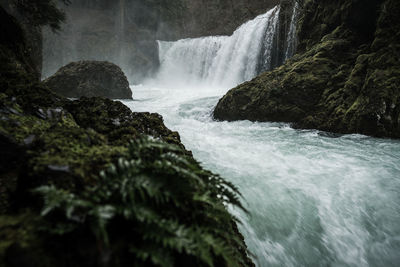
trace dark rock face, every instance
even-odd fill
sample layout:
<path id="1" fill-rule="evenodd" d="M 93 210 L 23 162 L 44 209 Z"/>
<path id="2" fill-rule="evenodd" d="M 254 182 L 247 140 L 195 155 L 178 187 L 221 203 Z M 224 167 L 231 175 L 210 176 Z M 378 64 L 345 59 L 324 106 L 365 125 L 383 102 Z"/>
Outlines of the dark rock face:
<path id="1" fill-rule="evenodd" d="M 145 78 L 153 74 L 158 69 L 158 48 L 156 40 L 174 40 L 191 37 L 214 35 L 229 35 L 240 25 L 278 4 L 280 0 L 240 0 L 236 1 L 226 0 L 170 0 L 166 1 L 130 0 L 109 1 L 105 0 L 74 0 L 71 5 L 65 8 L 67 15 L 67 22 L 59 34 L 54 34 L 50 31 L 45 31 L 44 38 L 44 57 L 43 76 L 47 77 L 53 74 L 60 67 L 72 61 L 85 60 L 106 60 L 121 66 L 131 83 L 139 83 Z"/>
<path id="2" fill-rule="evenodd" d="M 230 35 L 234 30 L 245 22 L 263 13 L 279 4 L 280 0 L 258 0 L 248 1 L 240 0 L 236 1 L 222 0 L 218 1 L 212 0 L 188 0 L 184 1 L 186 9 L 183 19 L 183 27 L 178 34 L 179 38 L 194 37 L 198 37 L 212 35 Z"/>
<path id="3" fill-rule="evenodd" d="M 179 140 L 179 134 L 166 128 L 160 115 L 147 113 L 134 113 L 121 103 L 100 97 L 88 98 L 72 101 L 60 96 L 38 81 L 27 51 L 22 30 L 16 20 L 6 13 L 0 17 L 2 29 L 7 30 L 0 40 L 0 251 L 0 266 L 12 267 L 93 266 L 157 266 L 165 264 L 169 266 L 254 266 L 247 254 L 247 249 L 233 217 L 229 214 L 224 203 L 240 206 L 234 186 L 201 167 Z"/>
<path id="4" fill-rule="evenodd" d="M 398 15 L 400 11 L 400 2 L 392 0 L 380 1 L 368 1 L 342 0 L 340 1 L 308 1 L 304 8 L 304 14 L 300 21 L 298 54 L 278 69 L 263 74 L 258 77 L 231 90 L 219 102 L 214 112 L 214 118 L 221 120 L 237 120 L 246 119 L 254 121 L 272 121 L 293 122 L 296 127 L 313 128 L 342 133 L 359 133 L 375 136 L 400 138 L 400 58 L 398 52 L 400 48 L 400 19 Z"/>
<path id="5" fill-rule="evenodd" d="M 0 4 L 3 9 L 11 15 L 18 21 L 23 33 L 25 36 L 25 53 L 30 54 L 27 58 L 30 62 L 29 66 L 33 69 L 37 79 L 41 79 L 42 65 L 43 60 L 42 53 L 43 48 L 42 43 L 42 31 L 40 27 L 34 25 L 28 20 L 19 14 L 13 4 L 11 0 L 0 0 Z M 5 35 L 9 34 L 8 31 L 12 34 L 13 30 L 9 28 L 9 24 L 4 24 L 4 21 L 2 21 L 2 28 L 1 32 Z M 4 18 L 9 16 L 2 12 L 0 17 Z"/>
<path id="6" fill-rule="evenodd" d="M 77 62 L 73 62 L 63 67 L 55 74 L 44 81 L 47 86 L 56 92 L 66 97 L 77 98 L 85 96 L 86 97 L 91 97 L 98 96 L 113 99 L 132 99 L 132 93 L 129 86 L 129 83 L 125 75 L 117 65 L 108 62 L 98 61 L 81 61 Z"/>

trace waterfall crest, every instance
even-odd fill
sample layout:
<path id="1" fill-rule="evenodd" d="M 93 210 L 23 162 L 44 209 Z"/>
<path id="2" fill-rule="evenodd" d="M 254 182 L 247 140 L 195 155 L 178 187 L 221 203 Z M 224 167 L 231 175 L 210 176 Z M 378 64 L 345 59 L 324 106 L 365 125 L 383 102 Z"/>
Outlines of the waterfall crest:
<path id="1" fill-rule="evenodd" d="M 208 86 L 229 88 L 235 86 L 240 83 L 251 79 L 260 73 L 261 69 L 265 70 L 270 69 L 270 64 L 271 52 L 273 44 L 273 38 L 278 20 L 280 8 L 278 6 L 244 24 L 240 27 L 230 36 L 215 36 L 199 38 L 179 40 L 175 42 L 158 41 L 159 49 L 160 69 L 157 80 L 164 83 L 172 80 L 175 85 L 178 83 L 185 84 L 197 84 L 201 83 Z"/>

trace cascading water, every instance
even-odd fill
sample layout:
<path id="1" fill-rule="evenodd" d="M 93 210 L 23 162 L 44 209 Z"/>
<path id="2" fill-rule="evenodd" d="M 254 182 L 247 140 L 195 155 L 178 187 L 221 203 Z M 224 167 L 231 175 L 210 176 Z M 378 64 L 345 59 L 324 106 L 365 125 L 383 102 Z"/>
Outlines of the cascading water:
<path id="1" fill-rule="evenodd" d="M 167 42 L 159 41 L 159 53 L 161 65 L 157 80 L 171 81 L 171 77 L 179 77 L 179 82 L 186 84 L 203 83 L 209 86 L 227 87 L 232 87 L 244 81 L 254 78 L 259 72 L 258 65 L 265 65 L 265 69 L 269 69 L 268 63 L 271 57 L 272 41 L 279 15 L 279 6 L 259 16 L 243 25 L 234 32 L 232 36 L 218 36 L 181 40 L 174 42 Z M 173 80 L 175 86 L 177 81 Z"/>
<path id="2" fill-rule="evenodd" d="M 179 132 L 184 144 L 205 167 L 221 175 L 238 186 L 250 215 L 235 210 L 231 211 L 243 222 L 239 226 L 257 266 L 400 266 L 400 141 L 380 139 L 357 135 L 336 136 L 313 130 L 296 130 L 282 123 L 222 122 L 212 121 L 211 112 L 220 98 L 231 86 L 253 77 L 269 59 L 273 42 L 273 32 L 276 26 L 279 7 L 240 27 L 231 37 L 209 37 L 171 42 L 160 42 L 161 72 L 155 80 L 141 86 L 132 87 L 135 101 L 125 103 L 135 111 L 150 111 L 162 114 L 168 127 Z M 199 89 L 198 83 L 203 84 Z"/>
<path id="3" fill-rule="evenodd" d="M 300 8 L 298 3 L 297 2 L 294 4 L 293 13 L 291 19 L 289 31 L 287 35 L 287 40 L 286 45 L 287 45 L 285 53 L 285 59 L 284 57 L 285 62 L 287 60 L 294 55 L 296 49 L 297 43 L 297 38 L 296 33 L 297 27 L 297 23 L 300 12 Z"/>
<path id="4" fill-rule="evenodd" d="M 272 19 L 268 21 L 267 29 L 269 29 L 265 34 L 263 39 L 263 43 L 262 52 L 260 55 L 258 66 L 258 73 L 272 69 L 272 59 L 274 43 L 274 37 L 276 36 L 277 32 L 276 33 L 279 18 L 280 8 L 279 6 L 277 12 L 276 10 L 276 15 L 272 17 Z"/>

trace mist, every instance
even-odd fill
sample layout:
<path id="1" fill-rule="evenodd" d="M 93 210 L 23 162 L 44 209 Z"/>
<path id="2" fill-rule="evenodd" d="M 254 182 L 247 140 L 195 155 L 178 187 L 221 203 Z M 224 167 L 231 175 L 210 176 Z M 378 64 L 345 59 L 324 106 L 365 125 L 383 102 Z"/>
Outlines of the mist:
<path id="1" fill-rule="evenodd" d="M 87 0 L 83 1 L 73 0 L 69 6 L 59 6 L 66 12 L 67 20 L 60 32 L 54 33 L 49 30 L 44 30 L 42 79 L 44 79 L 52 75 L 61 67 L 72 61 L 85 60 L 102 60 L 109 61 L 118 65 L 123 69 L 131 84 L 140 84 L 144 79 L 154 76 L 160 66 L 157 40 L 170 41 L 191 37 L 229 35 L 244 22 L 260 14 L 265 13 L 268 8 L 274 6 L 279 0 L 262 0 L 249 3 L 243 0 L 234 2 L 205 0 L 201 1 L 178 0 L 157 2 L 142 0 L 120 0 L 116 1 L 100 0 Z"/>

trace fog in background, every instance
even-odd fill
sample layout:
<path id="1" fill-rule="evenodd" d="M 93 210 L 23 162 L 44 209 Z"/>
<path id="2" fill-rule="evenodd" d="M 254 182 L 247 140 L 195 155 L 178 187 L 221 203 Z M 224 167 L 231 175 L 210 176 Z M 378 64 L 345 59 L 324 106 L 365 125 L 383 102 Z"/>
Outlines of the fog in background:
<path id="1" fill-rule="evenodd" d="M 236 1 L 226 0 L 121 0 L 114 1 L 107 0 L 73 0 L 69 7 L 61 6 L 66 12 L 67 20 L 61 31 L 56 34 L 47 29 L 44 30 L 42 79 L 54 74 L 61 67 L 72 61 L 83 60 L 104 60 L 112 62 L 120 66 L 123 70 L 132 84 L 137 84 L 147 77 L 152 76 L 157 70 L 159 65 L 157 40 L 175 40 L 190 37 L 195 37 L 213 35 L 229 35 L 244 22 L 264 12 L 277 4 L 280 0 L 240 0 Z"/>

